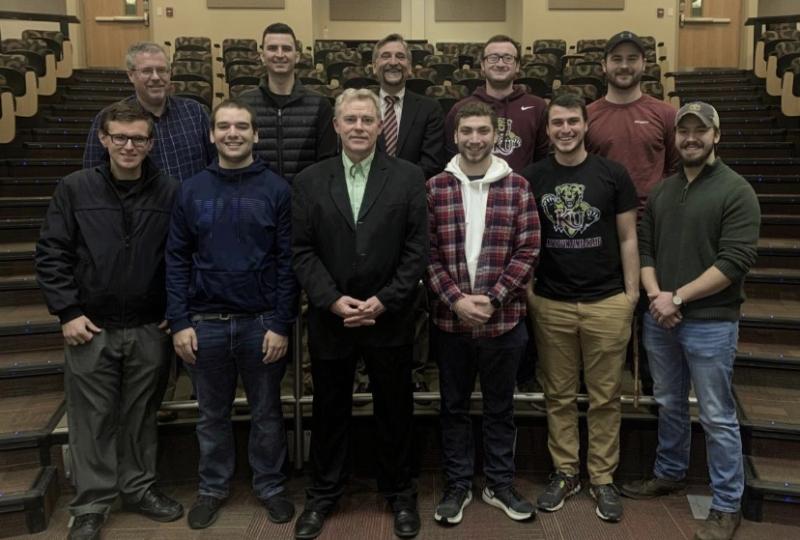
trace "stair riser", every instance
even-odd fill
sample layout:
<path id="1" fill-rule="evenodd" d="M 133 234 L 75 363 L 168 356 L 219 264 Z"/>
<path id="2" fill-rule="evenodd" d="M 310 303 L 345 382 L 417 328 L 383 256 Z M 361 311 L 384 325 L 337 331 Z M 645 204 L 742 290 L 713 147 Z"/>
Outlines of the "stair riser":
<path id="1" fill-rule="evenodd" d="M 0 261 L 0 275 L 29 274 L 33 272 L 33 256 L 20 260 L 6 260 Z"/>
<path id="2" fill-rule="evenodd" d="M 775 128 L 777 125 L 777 119 L 773 117 L 765 117 L 767 120 L 757 117 L 749 117 L 745 119 L 738 119 L 735 117 L 731 116 L 724 121 L 721 125 L 722 133 L 724 139 L 726 130 L 757 128 Z"/>
<path id="3" fill-rule="evenodd" d="M 49 333 L 43 333 L 27 335 L 0 336 L 0 350 L 7 352 L 27 351 L 37 349 L 59 347 L 63 346 L 63 337 L 60 330 Z"/>
<path id="4" fill-rule="evenodd" d="M 55 373 L 53 374 L 23 377 L 7 378 L 0 378 L 0 395 L 7 397 L 30 395 L 39 393 L 56 391 L 64 389 L 63 381 L 64 377 L 62 373 Z"/>
<path id="5" fill-rule="evenodd" d="M 800 178 L 796 181 L 777 182 L 769 181 L 750 181 L 751 185 L 758 194 L 800 194 Z"/>
<path id="6" fill-rule="evenodd" d="M 756 298 L 763 298 L 787 300 L 800 300 L 800 284 L 788 283 L 760 283 L 746 282 L 744 287 L 746 296 Z"/>
<path id="7" fill-rule="evenodd" d="M 800 346 L 800 333 L 790 330 L 778 328 L 772 329 L 761 329 L 750 327 L 740 327 L 739 332 L 739 341 L 742 342 L 772 344 L 779 343 L 786 344 L 787 348 Z"/>
<path id="8" fill-rule="evenodd" d="M 47 210 L 47 205 L 32 204 L 25 206 L 8 206 L 0 208 L 0 214 L 7 218 L 26 217 L 44 217 Z"/>
<path id="9" fill-rule="evenodd" d="M 84 142 L 77 142 L 65 148 L 48 148 L 44 149 L 38 148 L 23 148 L 15 152 L 15 157 L 29 159 L 66 159 L 71 158 L 82 159 L 84 152 Z M 742 157 L 761 157 L 761 155 L 746 156 L 742 154 Z"/>
<path id="10" fill-rule="evenodd" d="M 760 205 L 762 214 L 779 214 L 796 215 L 800 214 L 800 203 L 770 203 L 762 202 Z"/>
<path id="11" fill-rule="evenodd" d="M 77 107 L 72 104 L 62 106 L 50 106 L 48 115 L 52 116 L 79 117 L 94 116 L 103 109 L 104 105 L 102 104 L 93 104 L 89 107 Z"/>
<path id="12" fill-rule="evenodd" d="M 762 222 L 761 229 L 761 237 L 778 238 L 800 238 L 800 223 L 796 224 L 771 224 Z"/>
<path id="13" fill-rule="evenodd" d="M 51 196 L 55 188 L 56 184 L 52 183 L 39 183 L 35 184 L 21 183 L 10 184 L 0 183 L 0 197 L 10 197 L 47 196 Z"/>
<path id="14" fill-rule="evenodd" d="M 791 255 L 767 255 L 760 252 L 756 260 L 755 267 L 766 268 L 777 268 L 800 269 L 800 250 L 797 254 L 793 256 Z"/>
<path id="15" fill-rule="evenodd" d="M 21 242 L 37 241 L 39 234 L 39 226 L 35 227 L 17 228 L 0 228 L 0 243 Z"/>
<path id="16" fill-rule="evenodd" d="M 750 455 L 776 458 L 797 459 L 800 454 L 800 440 L 790 440 L 761 437 L 756 435 L 751 437 L 745 437 L 745 443 L 749 443 L 749 452 L 744 452 Z"/>
<path id="17" fill-rule="evenodd" d="M 727 132 L 723 130 L 721 137 L 721 142 L 735 142 L 739 143 L 750 142 L 760 142 L 771 139 L 781 141 L 784 139 L 784 135 L 757 134 L 739 133 L 734 129 L 730 128 Z M 60 142 L 66 139 L 52 139 L 56 142 Z M 46 140 L 44 139 L 36 139 L 39 140 Z M 85 141 L 77 141 L 79 142 L 86 142 Z"/>
<path id="18" fill-rule="evenodd" d="M 2 173 L 2 176 L 27 177 L 62 177 L 70 173 L 81 169 L 81 163 L 77 162 L 73 163 L 63 164 L 58 162 L 45 164 L 37 163 L 32 163 L 24 164 L 20 162 L 9 163 Z"/>
<path id="19" fill-rule="evenodd" d="M 793 147 L 786 145 L 778 147 L 756 148 L 751 147 L 743 148 L 731 148 L 719 147 L 718 156 L 724 159 L 745 158 L 786 158 L 793 157 Z"/>
<path id="20" fill-rule="evenodd" d="M 40 532 L 46 529 L 60 495 L 60 491 L 57 473 L 54 468 L 47 467 L 36 487 L 36 494 L 27 498 L 20 504 L 16 504 L 0 507 L 0 538 L 26 535 Z M 0 498 L 0 506 L 2 502 Z"/>
<path id="21" fill-rule="evenodd" d="M 23 305 L 41 303 L 43 300 L 42 292 L 37 288 L 29 288 L 27 284 L 24 289 L 8 290 L 0 290 L 0 306 L 6 306 Z"/>
<path id="22" fill-rule="evenodd" d="M 750 109 L 743 104 L 741 109 L 731 110 L 717 110 L 720 117 L 720 123 L 722 127 L 726 126 L 726 117 L 735 117 L 758 118 L 772 116 L 776 115 L 779 112 L 775 110 L 770 110 Z M 721 106 L 721 104 L 716 104 L 716 106 Z"/>
<path id="23" fill-rule="evenodd" d="M 741 175 L 791 175 L 797 174 L 798 169 L 798 165 L 794 164 L 738 164 L 730 166 Z"/>
<path id="24" fill-rule="evenodd" d="M 39 448 L 22 448 L 18 449 L 7 449 L 0 452 L 0 471 L 24 468 L 41 464 L 41 457 Z"/>

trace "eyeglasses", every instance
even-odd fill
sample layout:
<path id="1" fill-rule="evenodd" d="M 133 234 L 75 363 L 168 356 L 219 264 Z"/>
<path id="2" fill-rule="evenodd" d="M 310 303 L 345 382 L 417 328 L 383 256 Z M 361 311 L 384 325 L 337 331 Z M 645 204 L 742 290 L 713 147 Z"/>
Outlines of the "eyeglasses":
<path id="1" fill-rule="evenodd" d="M 123 147 L 127 145 L 128 141 L 132 143 L 135 148 L 143 148 L 149 143 L 151 139 L 150 137 L 136 136 L 129 136 L 122 134 L 106 134 L 115 146 Z"/>
<path id="2" fill-rule="evenodd" d="M 509 54 L 502 54 L 504 55 L 496 54 L 490 54 L 485 56 L 484 55 L 484 60 L 491 64 L 496 64 L 502 59 L 503 63 L 507 64 L 511 64 L 517 60 L 516 56 Z"/>
<path id="3" fill-rule="evenodd" d="M 171 72 L 168 67 L 150 67 L 149 68 L 137 69 L 135 68 L 130 71 L 139 73 L 143 77 L 151 77 L 154 73 L 162 78 Z"/>

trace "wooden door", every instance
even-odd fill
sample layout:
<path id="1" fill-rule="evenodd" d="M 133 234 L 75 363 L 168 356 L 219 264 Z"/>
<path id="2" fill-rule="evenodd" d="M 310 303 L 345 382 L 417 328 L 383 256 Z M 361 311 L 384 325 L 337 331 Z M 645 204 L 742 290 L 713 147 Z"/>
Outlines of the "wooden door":
<path id="1" fill-rule="evenodd" d="M 738 68 L 741 45 L 741 36 L 743 21 L 742 0 L 679 0 L 679 42 L 677 54 L 679 68 L 698 68 L 702 67 L 731 68 Z"/>
<path id="2" fill-rule="evenodd" d="M 124 56 L 129 46 L 137 41 L 150 41 L 149 13 L 148 0 L 84 0 L 83 24 L 85 35 L 85 43 L 87 67 L 102 67 L 125 68 Z"/>

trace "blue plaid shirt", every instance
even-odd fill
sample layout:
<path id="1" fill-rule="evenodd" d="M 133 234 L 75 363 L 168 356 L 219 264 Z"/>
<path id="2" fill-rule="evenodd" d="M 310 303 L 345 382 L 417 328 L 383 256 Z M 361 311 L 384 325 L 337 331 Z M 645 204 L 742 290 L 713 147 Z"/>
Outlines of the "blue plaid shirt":
<path id="1" fill-rule="evenodd" d="M 149 156 L 162 172 L 181 181 L 189 178 L 204 169 L 217 155 L 215 146 L 209 140 L 209 120 L 205 109 L 198 103 L 190 99 L 169 96 L 163 114 L 159 117 L 153 116 L 154 126 L 154 144 Z M 108 160 L 107 152 L 98 139 L 99 113 L 95 118 L 89 133 L 83 158 L 83 168 L 91 168 Z M 129 101 L 137 99 L 135 95 L 124 100 Z"/>

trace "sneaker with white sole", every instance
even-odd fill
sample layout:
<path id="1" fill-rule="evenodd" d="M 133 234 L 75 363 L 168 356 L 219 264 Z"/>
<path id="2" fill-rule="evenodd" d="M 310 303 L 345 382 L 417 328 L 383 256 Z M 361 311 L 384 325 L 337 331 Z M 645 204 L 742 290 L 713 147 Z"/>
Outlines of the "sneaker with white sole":
<path id="1" fill-rule="evenodd" d="M 471 490 L 458 487 L 448 487 L 435 510 L 434 518 L 438 523 L 453 525 L 460 523 L 463 517 L 463 510 L 472 501 L 472 494 Z"/>
<path id="2" fill-rule="evenodd" d="M 550 477 L 550 482 L 543 493 L 541 493 L 537 499 L 537 507 L 541 510 L 550 512 L 554 512 L 562 508 L 566 499 L 580 491 L 581 487 L 578 475 L 570 475 L 560 472 L 555 472 Z"/>
<path id="3" fill-rule="evenodd" d="M 495 491 L 488 487 L 485 487 L 482 493 L 482 497 L 483 501 L 490 505 L 503 510 L 506 515 L 513 520 L 522 521 L 535 517 L 535 508 L 533 504 L 522 496 L 513 486 L 504 489 Z"/>

